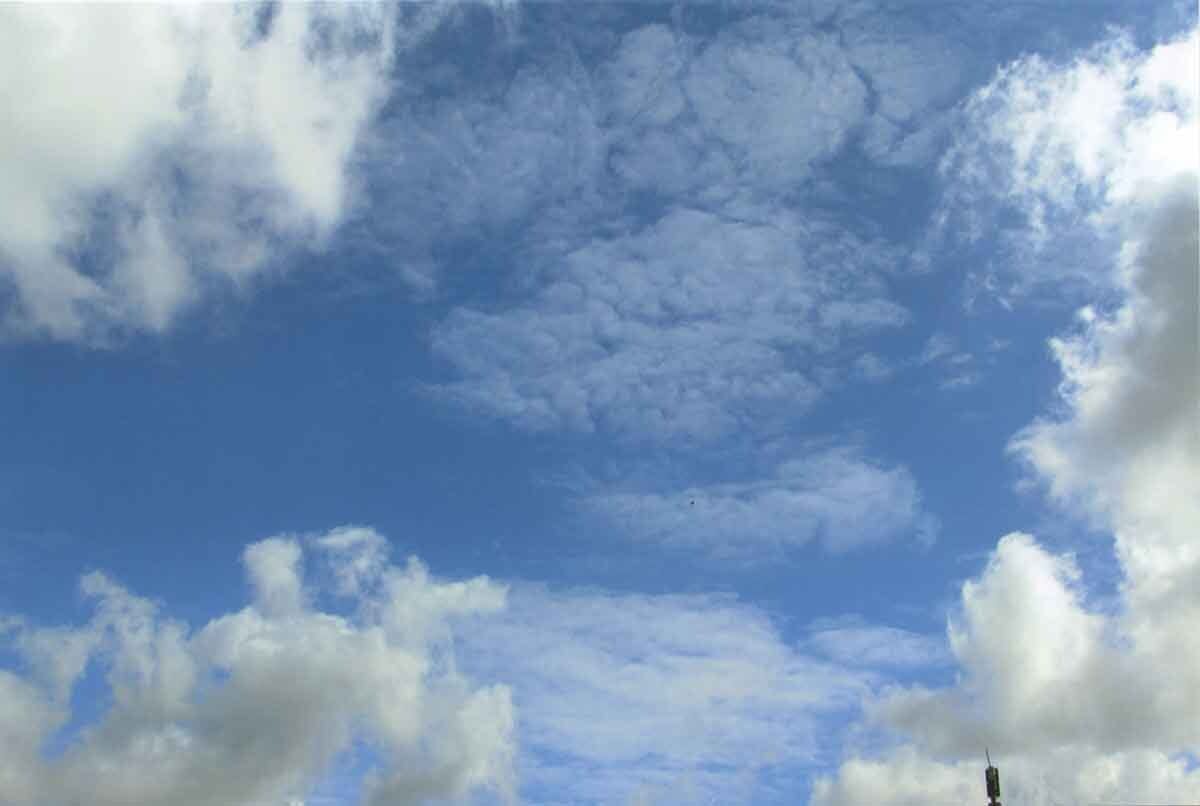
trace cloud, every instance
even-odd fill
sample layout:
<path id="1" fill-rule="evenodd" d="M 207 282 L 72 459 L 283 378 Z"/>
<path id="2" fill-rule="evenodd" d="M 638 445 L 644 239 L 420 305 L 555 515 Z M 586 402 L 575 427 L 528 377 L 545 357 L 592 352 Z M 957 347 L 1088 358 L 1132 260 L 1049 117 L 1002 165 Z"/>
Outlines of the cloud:
<path id="1" fill-rule="evenodd" d="M 617 178 L 628 186 L 673 196 L 688 193 L 711 203 L 744 195 L 794 193 L 813 180 L 850 140 L 858 138 L 869 158 L 885 166 L 911 164 L 929 155 L 944 124 L 938 112 L 953 101 L 963 82 L 967 50 L 910 10 L 846 6 L 823 10 L 813 7 L 760 9 L 723 27 L 714 38 L 690 35 L 686 10 L 674 17 L 671 25 L 652 23 L 624 34 L 610 61 L 601 68 L 601 91 L 609 101 L 614 135 L 610 163 Z"/>
<path id="2" fill-rule="evenodd" d="M 1113 276 L 1103 269 L 1124 237 L 1120 217 L 1133 205 L 1146 205 L 1182 173 L 1196 172 L 1198 133 L 1196 111 L 1197 46 L 1191 33 L 1142 54 L 1127 36 L 1117 36 L 1064 63 L 1030 55 L 1007 66 L 964 106 L 964 132 L 941 166 L 949 188 L 935 231 L 964 232 L 974 241 L 998 232 L 1004 249 L 1012 255 L 985 280 L 983 290 L 1003 298 L 1045 282 L 1075 281 L 1105 287 Z"/>
<path id="3" fill-rule="evenodd" d="M 976 372 L 961 372 L 945 378 L 939 384 L 939 388 L 943 390 L 956 390 L 971 387 L 977 384 L 981 380 L 981 375 Z"/>
<path id="4" fill-rule="evenodd" d="M 447 583 L 433 580 L 416 560 L 394 567 L 383 558 L 384 538 L 367 529 L 343 529 L 308 541 L 278 537 L 248 546 L 244 558 L 253 593 L 252 604 L 193 629 L 162 614 L 158 605 L 135 595 L 99 571 L 87 574 L 80 585 L 95 611 L 86 626 L 45 628 L 14 621 L 6 630 L 25 671 L 0 670 L 0 733 L 6 750 L 0 761 L 0 801 L 17 804 L 79 802 L 95 803 L 260 804 L 304 799 L 354 747 L 370 747 L 369 775 L 339 796 L 343 801 L 361 787 L 366 804 L 457 797 L 482 789 L 511 793 L 515 722 L 508 688 L 476 685 L 456 671 L 448 635 L 451 623 L 467 614 L 493 612 L 503 607 L 505 590 L 485 579 Z M 103 675 L 109 703 L 98 720 L 76 726 L 70 693 L 90 665 Z M 312 579 L 371 580 L 370 586 L 341 587 L 355 613 L 347 617 L 313 607 L 329 593 Z M 48 756 L 42 749 L 53 739 L 64 749 Z M 315 568 L 306 576 L 301 565 L 306 557 Z"/>
<path id="5" fill-rule="evenodd" d="M 1127 533 L 1137 542 L 1176 543 L 1176 550 L 1185 550 L 1189 528 L 1200 522 L 1195 486 L 1200 478 L 1200 420 L 1196 417 L 1200 388 L 1197 304 L 1197 174 L 1183 175 L 1151 209 L 1139 211 L 1145 218 L 1145 229 L 1123 244 L 1119 283 L 1126 297 L 1122 305 L 1108 314 L 1089 307 L 1080 311 L 1080 332 L 1050 342 L 1064 376 L 1059 390 L 1069 417 L 1040 419 L 1016 437 L 1012 446 L 1060 502 L 1075 503 L 1113 523 L 1121 551 Z M 1200 559 L 1184 553 L 1170 563 L 1144 569 L 1147 579 L 1175 575 Z M 1133 552 L 1122 559 L 1134 562 Z"/>
<path id="6" fill-rule="evenodd" d="M 850 618 L 817 621 L 810 626 L 809 646 L 834 662 L 850 667 L 868 668 L 877 670 L 926 668 L 944 665 L 950 660 L 949 649 L 940 637 L 917 634 L 903 629 L 868 624 L 859 619 Z"/>
<path id="7" fill-rule="evenodd" d="M 928 364 L 951 356 L 955 351 L 954 341 L 945 333 L 937 332 L 930 336 L 917 360 L 919 364 Z"/>
<path id="8" fill-rule="evenodd" d="M 357 208 L 348 226 L 387 264 L 399 269 L 413 288 L 428 295 L 437 291 L 442 274 L 462 271 L 461 263 L 477 249 L 490 261 L 497 251 L 517 250 L 559 215 L 572 220 L 585 215 L 602 171 L 605 139 L 597 118 L 601 113 L 589 85 L 573 71 L 561 69 L 553 54 L 530 55 L 529 63 L 513 69 L 506 36 L 454 41 L 464 51 L 477 51 L 490 68 L 478 84 L 443 86 L 436 80 L 443 69 L 452 73 L 461 65 L 441 62 L 446 53 L 436 52 L 437 66 L 432 70 L 423 51 L 399 55 L 400 68 L 413 73 L 395 86 L 385 116 L 364 135 L 359 160 L 369 202 Z M 408 84 L 428 80 L 435 86 L 416 90 Z"/>
<path id="9" fill-rule="evenodd" d="M 814 787 L 814 804 L 855 804 L 868 797 L 888 805 L 962 801 L 978 795 L 981 785 L 977 747 L 990 746 L 1005 773 L 1007 799 L 1036 805 L 1069 802 L 1185 802 L 1200 784 L 1200 771 L 1190 769 L 1185 756 L 1200 749 L 1194 658 L 1187 628 L 1176 622 L 1169 647 L 1138 632 L 1135 618 L 1114 617 L 1086 607 L 1081 575 L 1070 556 L 1049 554 L 1028 535 L 1014 534 L 1002 538 L 982 577 L 963 586 L 961 617 L 950 628 L 950 642 L 962 679 L 948 689 L 895 689 L 869 706 L 874 720 L 911 740 L 877 759 L 852 758 Z"/>
<path id="10" fill-rule="evenodd" d="M 819 398 L 829 375 L 818 364 L 835 349 L 854 349 L 856 338 L 907 322 L 907 312 L 891 299 L 885 278 L 905 261 L 898 251 L 846 231 L 813 203 L 825 172 L 874 115 L 888 120 L 896 136 L 878 144 L 881 160 L 922 129 L 923 114 L 948 100 L 956 81 L 925 87 L 926 69 L 953 76 L 962 53 L 914 18 L 891 13 L 886 24 L 843 8 L 837 15 L 804 8 L 793 12 L 733 13 L 717 33 L 699 37 L 707 22 L 684 9 L 667 21 L 640 25 L 567 54 L 541 57 L 515 71 L 504 91 L 472 93 L 464 106 L 437 96 L 413 105 L 415 118 L 428 124 L 429 158 L 393 161 L 397 170 L 431 188 L 437 211 L 419 197 L 400 204 L 416 240 L 432 219 L 455 222 L 452 229 L 533 233 L 502 254 L 480 246 L 487 256 L 515 266 L 508 294 L 455 308 L 433 332 L 432 349 L 458 376 L 436 387 L 444 398 L 527 429 L 611 433 L 629 440 L 710 441 L 752 426 L 764 432 Z M 559 41 L 581 42 L 558 32 Z"/>
<path id="11" fill-rule="evenodd" d="M 992 757 L 1001 768 L 1002 802 L 1033 804 L 1144 802 L 1153 797 L 1172 803 L 1185 803 L 1194 798 L 1196 782 L 1185 761 L 1149 752 L 1132 752 L 1115 756 L 1099 756 L 1084 749 L 1065 749 L 1042 754 L 1040 760 Z M 844 804 L 882 803 L 900 806 L 922 806 L 933 803 L 961 803 L 979 801 L 984 790 L 982 758 L 950 763 L 937 762 L 907 747 L 899 749 L 882 761 L 856 759 L 845 764 L 836 780 L 823 779 L 814 786 L 813 804 Z"/>
<path id="12" fill-rule="evenodd" d="M 467 634 L 461 655 L 464 665 L 483 675 L 511 681 L 520 715 L 524 796 L 533 803 L 627 803 L 794 802 L 794 779 L 826 755 L 826 717 L 851 707 L 874 681 L 869 670 L 852 671 L 799 651 L 784 641 L 775 625 L 762 612 L 730 597 L 709 595 L 657 596 L 578 590 L 558 591 L 520 584 L 512 589 L 508 611 Z"/>
<path id="13" fill-rule="evenodd" d="M 212 287 L 241 287 L 264 270 L 280 247 L 319 244 L 336 226 L 352 194 L 345 166 L 359 133 L 383 93 L 396 33 L 393 10 L 383 6 L 173 6 L 120 9 L 14 6 L 1 11 L 2 96 L 9 111 L 0 127 L 0 160 L 9 172 L 0 195 L 0 279 L 9 287 L 6 326 L 12 332 L 83 341 L 103 341 L 120 329 L 162 331 Z"/>
<path id="14" fill-rule="evenodd" d="M 461 179 L 488 199 L 505 200 L 538 231 L 537 243 L 503 255 L 516 264 L 505 294 L 454 308 L 432 331 L 431 350 L 451 373 L 430 392 L 465 409 L 530 431 L 614 436 L 623 447 L 656 445 L 698 456 L 738 433 L 760 443 L 789 429 L 837 381 L 830 365 L 877 333 L 906 325 L 910 314 L 889 295 L 899 253 L 877 240 L 857 236 L 803 203 L 805 185 L 845 144 L 867 113 L 865 83 L 834 35 L 797 16 L 742 16 L 706 39 L 690 35 L 685 19 L 631 28 L 597 61 L 570 61 L 570 70 L 522 69 L 488 115 L 472 102 L 460 129 L 443 123 Z M 627 489 L 595 495 L 582 504 L 640 539 L 741 556 L 816 540 L 836 549 L 893 539 L 907 531 L 929 538 L 933 531 L 908 472 L 841 455 L 815 455 L 791 466 L 742 472 L 743 482 L 683 489 Z M 541 110 L 576 109 L 528 137 L 514 111 L 529 95 Z M 878 520 L 857 518 L 842 497 L 866 493 L 882 510 Z M 486 226 L 510 206 L 487 203 L 478 211 L 453 205 Z M 803 464 L 842 476 L 825 484 L 804 477 Z M 862 373 L 879 378 L 887 369 L 868 360 Z M 503 138 L 492 132 L 498 118 L 509 122 Z M 497 158 L 477 146 L 482 142 L 497 143 Z M 546 159 L 568 166 L 561 171 L 545 171 Z M 519 153 L 525 174 L 509 170 Z"/>
<path id="15" fill-rule="evenodd" d="M 877 354 L 868 352 L 861 354 L 852 364 L 855 375 L 868 382 L 880 382 L 888 379 L 895 373 L 896 367 L 886 361 Z"/>
<path id="16" fill-rule="evenodd" d="M 938 139 L 944 134 L 946 119 L 942 111 L 956 101 L 965 83 L 971 58 L 963 43 L 952 38 L 957 31 L 943 25 L 931 26 L 917 14 L 910 16 L 892 9 L 864 7 L 860 9 L 847 8 L 839 11 L 847 17 L 842 23 L 840 41 L 856 71 L 867 85 L 870 114 L 863 127 L 861 144 L 864 151 L 872 160 L 885 165 L 915 165 L 934 157 Z M 986 14 L 986 9 L 978 8 L 977 13 Z"/>
<path id="17" fill-rule="evenodd" d="M 1062 371 L 1061 414 L 1040 419 L 1015 437 L 1012 448 L 1056 500 L 1111 527 L 1125 580 L 1125 594 L 1133 629 L 1161 642 L 1197 614 L 1200 555 L 1193 539 L 1200 527 L 1200 333 L 1196 301 L 1199 297 L 1200 156 L 1194 148 L 1173 152 L 1181 133 L 1195 142 L 1200 133 L 1195 70 L 1190 85 L 1173 71 L 1195 65 L 1200 41 L 1195 30 L 1140 57 L 1129 56 L 1132 93 L 1139 99 L 1153 87 L 1173 100 L 1170 113 L 1152 105 L 1127 121 L 1121 142 L 1130 150 L 1130 163 L 1114 161 L 1102 185 L 1104 205 L 1095 215 L 1099 226 L 1112 227 L 1120 242 L 1110 281 L 1122 298 L 1110 311 L 1088 307 L 1080 311 L 1078 331 L 1050 343 Z M 1146 164 L 1145 151 L 1180 157 L 1168 161 L 1171 171 Z M 1107 159 L 1084 147 L 1082 165 Z"/>
<path id="18" fill-rule="evenodd" d="M 936 535 L 936 523 L 922 508 L 916 481 L 904 467 L 887 467 L 869 461 L 852 449 L 831 449 L 780 465 L 773 476 L 753 481 L 689 487 L 668 492 L 599 494 L 586 499 L 586 506 L 637 539 L 720 557 L 763 561 L 777 558 L 779 553 L 818 540 L 828 551 L 845 551 L 910 535 L 925 543 Z"/>
<path id="19" fill-rule="evenodd" d="M 1104 610 L 1090 603 L 1085 579 L 1069 554 L 1053 554 L 1026 534 L 1002 538 L 981 577 L 963 585 L 960 616 L 950 624 L 950 643 L 961 672 L 959 683 L 945 689 L 897 688 L 870 709 L 876 724 L 912 742 L 875 761 L 853 759 L 815 789 L 816 804 L 918 802 L 915 781 L 934 781 L 947 798 L 978 790 L 978 767 L 958 761 L 980 743 L 1004 749 L 1011 799 L 1027 803 L 1184 801 L 1200 788 L 1200 771 L 1187 761 L 1200 753 L 1200 646 L 1194 630 L 1200 612 L 1200 381 L 1200 333 L 1197 318 L 1200 212 L 1197 161 L 1196 30 L 1142 54 L 1120 39 L 1061 69 L 1028 59 L 1006 70 L 979 95 L 1009 112 L 986 125 L 1011 137 L 1013 179 L 1007 187 L 1029 211 L 1033 236 L 1056 215 L 1080 216 L 1113 251 L 1091 269 L 1099 286 L 1114 290 L 1118 300 L 1107 308 L 1083 308 L 1074 332 L 1050 342 L 1062 374 L 1058 407 L 1017 434 L 1010 448 L 1053 502 L 1111 532 L 1120 573 L 1119 602 Z M 1177 156 L 1151 164 L 1149 154 Z"/>
<path id="20" fill-rule="evenodd" d="M 706 135 L 707 145 L 715 148 L 746 179 L 752 179 L 754 186 L 787 188 L 809 176 L 816 162 L 832 156 L 850 129 L 865 115 L 867 91 L 832 35 L 796 29 L 793 36 L 780 36 L 775 21 L 764 16 L 750 19 L 721 34 L 689 60 L 680 89 L 698 129 Z"/>
<path id="21" fill-rule="evenodd" d="M 440 387 L 440 393 L 474 409 L 531 429 L 602 430 L 635 440 L 712 440 L 755 421 L 759 429 L 807 407 L 820 393 L 808 366 L 844 339 L 906 322 L 906 310 L 886 299 L 877 252 L 837 229 L 779 214 L 733 219 L 690 209 L 676 209 L 647 228 L 584 244 L 566 255 L 531 301 L 500 313 L 460 307 L 433 331 L 433 350 L 465 377 Z"/>
<path id="22" fill-rule="evenodd" d="M 928 338 L 920 354 L 911 360 L 911 365 L 922 367 L 932 365 L 936 367 L 941 377 L 937 384 L 940 390 L 960 389 L 975 385 L 981 378 L 981 374 L 970 367 L 974 366 L 974 356 L 959 349 L 954 339 L 943 332 L 936 332 Z"/>
<path id="23" fill-rule="evenodd" d="M 815 766 L 827 764 L 841 723 L 882 681 L 878 670 L 927 668 L 941 663 L 936 641 L 905 631 L 847 618 L 814 625 L 792 644 L 768 614 L 727 594 L 647 595 L 590 589 L 552 590 L 537 584 L 500 585 L 485 578 L 437 581 L 417 559 L 391 564 L 386 539 L 368 527 L 348 526 L 310 537 L 275 537 L 249 545 L 243 555 L 252 601 L 193 629 L 98 571 L 80 580 L 93 614 L 83 626 L 37 627 L 16 616 L 0 619 L 0 643 L 11 660 L 0 671 L 0 802 L 128 804 L 390 803 L 504 801 L 603 803 L 793 802 L 796 789 Z"/>
<path id="24" fill-rule="evenodd" d="M 524 251 L 561 253 L 630 216 L 641 218 L 682 202 L 716 214 L 736 216 L 744 204 L 802 205 L 822 169 L 865 129 L 873 156 L 889 164 L 911 160 L 934 144 L 926 127 L 931 111 L 954 94 L 964 51 L 927 27 L 919 14 L 842 8 L 835 14 L 810 8 L 728 9 L 718 31 L 702 8 L 642 8 L 581 9 L 568 16 L 542 6 L 506 16 L 478 9 L 461 12 L 462 25 L 441 32 L 436 44 L 397 54 L 401 74 L 380 123 L 365 134 L 359 158 L 371 203 L 357 209 L 353 230 L 378 258 L 398 267 L 413 285 L 430 294 L 455 287 L 440 280 L 477 260 L 488 265 L 527 258 Z M 445 52 L 471 52 L 471 59 L 446 59 Z"/>
<path id="25" fill-rule="evenodd" d="M 686 195 L 709 204 L 724 203 L 739 196 L 772 195 L 794 190 L 812 177 L 816 164 L 831 157 L 866 114 L 867 90 L 833 34 L 815 30 L 807 19 L 766 14 L 749 16 L 725 27 L 713 38 L 701 39 L 664 24 L 647 25 L 626 33 L 610 59 L 597 70 L 598 88 L 609 109 L 610 137 L 609 168 L 621 186 L 674 197 Z"/>

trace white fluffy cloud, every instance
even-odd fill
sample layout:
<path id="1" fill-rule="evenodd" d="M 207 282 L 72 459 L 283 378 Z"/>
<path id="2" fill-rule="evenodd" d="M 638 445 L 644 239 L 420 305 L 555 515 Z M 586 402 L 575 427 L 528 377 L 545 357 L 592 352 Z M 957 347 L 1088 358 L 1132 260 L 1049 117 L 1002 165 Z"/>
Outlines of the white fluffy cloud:
<path id="1" fill-rule="evenodd" d="M 1107 287 L 1114 275 L 1109 269 L 1113 249 L 1129 238 L 1128 226 L 1142 226 L 1134 220 L 1121 221 L 1132 209 L 1151 206 L 1167 185 L 1197 169 L 1196 73 L 1199 69 L 1196 42 L 1188 36 L 1141 54 L 1126 36 L 1117 36 L 1067 64 L 1031 55 L 1006 67 L 965 105 L 963 124 L 967 132 L 943 162 L 943 171 L 951 185 L 940 221 L 941 228 L 967 232 L 969 238 L 987 238 L 999 233 L 1015 256 L 1008 265 L 974 281 L 991 292 L 1003 294 L 1046 281 L 1075 280 Z M 1004 222 L 1018 220 L 1016 228 Z"/>
<path id="2" fill-rule="evenodd" d="M 1012 65 L 978 97 L 1005 113 L 988 120 L 986 137 L 1001 137 L 1012 177 L 1006 188 L 1029 215 L 1033 237 L 1055 216 L 1085 220 L 1114 251 L 1106 261 L 1088 268 L 1121 297 L 1111 309 L 1085 308 L 1075 332 L 1051 343 L 1063 375 L 1060 409 L 1018 433 L 1011 446 L 1052 500 L 1111 532 L 1121 577 L 1117 607 L 1103 611 L 1089 601 L 1085 580 L 1070 555 L 1055 555 L 1023 533 L 1003 537 L 981 577 L 963 586 L 961 616 L 950 626 L 951 647 L 963 673 L 957 685 L 941 690 L 898 689 L 875 703 L 876 722 L 913 741 L 880 760 L 850 760 L 815 791 L 817 804 L 925 802 L 925 781 L 942 800 L 979 796 L 979 763 L 957 761 L 985 744 L 1003 752 L 1010 799 L 1031 804 L 1066 802 L 1184 802 L 1200 791 L 1200 647 L 1194 626 L 1200 621 L 1200 336 L 1197 322 L 1200 225 L 1197 113 L 1199 41 L 1195 30 L 1143 54 L 1121 39 L 1062 69 L 1034 59 Z"/>
<path id="3" fill-rule="evenodd" d="M 936 536 L 936 523 L 922 509 L 917 482 L 904 467 L 884 467 L 849 449 L 833 449 L 782 464 L 773 476 L 754 481 L 690 487 L 666 492 L 608 493 L 589 498 L 586 505 L 636 538 L 711 555 L 754 561 L 777 560 L 781 552 L 817 540 L 830 551 L 844 551 L 907 536 L 926 543 Z"/>
<path id="4" fill-rule="evenodd" d="M 1184 612 L 1155 637 L 1138 630 L 1136 611 L 1116 617 L 1088 608 L 1080 574 L 1070 556 L 1051 555 L 1026 534 L 1003 537 L 983 575 L 963 587 L 961 616 L 950 629 L 951 650 L 961 669 L 960 682 L 948 689 L 900 688 L 873 702 L 873 720 L 911 740 L 880 758 L 852 758 L 814 787 L 814 803 L 825 806 L 871 802 L 900 805 L 968 801 L 982 792 L 980 748 L 988 745 L 1001 764 L 1006 800 L 1037 805 L 1070 802 L 1188 802 L 1200 786 L 1200 773 L 1186 758 L 1200 753 L 1200 713 L 1192 626 L 1195 614 Z"/>
<path id="5" fill-rule="evenodd" d="M 0 801 L 5 803 L 184 804 L 264 804 L 302 801 L 355 747 L 369 746 L 373 763 L 366 779 L 351 782 L 365 804 L 379 804 L 459 797 L 482 788 L 511 794 L 515 718 L 508 688 L 476 686 L 456 671 L 449 638 L 450 623 L 468 614 L 497 611 L 504 605 L 505 589 L 483 578 L 453 583 L 435 581 L 415 559 L 400 568 L 386 563 L 384 538 L 367 529 L 343 529 L 306 542 L 278 537 L 249 546 L 244 558 L 253 593 L 252 604 L 195 629 L 162 615 L 157 605 L 135 595 L 99 572 L 83 578 L 82 590 L 95 607 L 91 622 L 80 628 L 38 628 L 13 620 L 4 625 L 25 672 L 0 670 Z M 102 672 L 110 703 L 98 721 L 73 728 L 70 693 L 90 664 Z M 335 581 L 354 614 L 345 617 L 316 608 L 324 577 Z M 48 740 L 66 744 L 60 752 L 43 753 Z M 345 803 L 354 793 L 344 790 L 337 798 Z"/>
<path id="6" fill-rule="evenodd" d="M 750 802 L 789 803 L 811 768 L 829 764 L 841 723 L 882 680 L 876 669 L 919 669 L 942 663 L 942 649 L 928 637 L 847 618 L 814 625 L 791 643 L 768 614 L 727 594 L 645 595 L 589 589 L 552 590 L 525 582 L 505 587 L 483 578 L 439 582 L 415 559 L 393 566 L 385 539 L 369 528 L 345 527 L 307 538 L 275 537 L 247 546 L 243 556 L 251 604 L 192 629 L 97 571 L 80 584 L 94 611 L 81 627 L 37 627 L 15 617 L 0 618 L 0 644 L 12 658 L 0 671 L 0 802 L 17 806 L 62 803 L 258 806 L 288 803 L 556 802 L 581 804 Z"/>
<path id="7" fill-rule="evenodd" d="M 279 6 L 173 5 L 154 7 L 8 6 L 0 14 L 0 93 L 6 112 L 0 127 L 0 161 L 6 168 L 0 193 L 0 280 L 12 290 L 5 315 L 9 330 L 75 340 L 103 339 L 115 328 L 161 330 L 212 284 L 239 285 L 262 269 L 279 244 L 314 243 L 327 235 L 343 213 L 349 194 L 345 165 L 361 128 L 383 92 L 395 37 L 393 8 L 386 6 L 286 4 Z"/>

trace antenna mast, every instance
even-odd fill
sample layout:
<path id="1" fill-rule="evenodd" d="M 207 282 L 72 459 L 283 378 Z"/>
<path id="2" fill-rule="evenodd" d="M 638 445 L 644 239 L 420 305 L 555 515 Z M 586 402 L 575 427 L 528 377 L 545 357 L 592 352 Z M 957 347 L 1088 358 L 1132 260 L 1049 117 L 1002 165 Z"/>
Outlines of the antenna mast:
<path id="1" fill-rule="evenodd" d="M 989 750 L 985 747 L 985 755 L 987 759 L 988 765 L 985 772 L 985 778 L 987 793 L 989 800 L 989 806 L 1001 806 L 1000 799 L 999 773 L 997 768 L 991 763 Z"/>

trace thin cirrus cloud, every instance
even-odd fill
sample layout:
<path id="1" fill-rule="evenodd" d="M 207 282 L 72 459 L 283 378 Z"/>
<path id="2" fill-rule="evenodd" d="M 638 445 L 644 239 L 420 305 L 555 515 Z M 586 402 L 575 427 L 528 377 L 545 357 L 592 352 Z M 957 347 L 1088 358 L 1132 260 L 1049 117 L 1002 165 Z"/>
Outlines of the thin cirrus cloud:
<path id="1" fill-rule="evenodd" d="M 812 649 L 835 662 L 846 666 L 885 670 L 919 669 L 944 666 L 950 659 L 948 648 L 940 637 L 921 635 L 895 628 L 868 624 L 860 618 L 844 617 L 819 620 L 809 625 L 810 632 L 808 643 Z"/>
<path id="2" fill-rule="evenodd" d="M 947 689 L 897 688 L 878 698 L 869 709 L 874 725 L 909 741 L 881 759 L 851 758 L 813 790 L 815 804 L 922 803 L 934 792 L 947 799 L 969 796 L 977 769 L 961 759 L 966 749 L 982 743 L 1003 751 L 1013 798 L 1032 804 L 1064 802 L 1184 802 L 1200 788 L 1194 761 L 1200 751 L 1200 653 L 1193 627 L 1200 615 L 1200 557 L 1194 539 L 1200 524 L 1200 399 L 1197 309 L 1200 221 L 1196 74 L 1200 42 L 1194 29 L 1143 53 L 1120 37 L 1063 66 L 1026 58 L 1003 71 L 978 96 L 979 107 L 1003 113 L 982 118 L 973 134 L 990 143 L 1003 133 L 1000 187 L 1009 189 L 1028 214 L 1034 253 L 1047 221 L 1074 219 L 1095 228 L 1097 242 L 1111 245 L 1107 259 L 1090 267 L 1096 287 L 1117 290 L 1117 305 L 1081 308 L 1076 330 L 1049 343 L 1061 371 L 1060 413 L 1039 418 L 1016 435 L 1009 446 L 1035 484 L 1060 506 L 1110 532 L 1121 581 L 1116 607 L 1103 610 L 1090 601 L 1087 579 L 1071 554 L 1051 552 L 1026 533 L 1002 537 L 982 575 L 962 586 L 960 610 L 948 633 L 961 681 Z M 921 791 L 891 782 L 921 780 Z"/>
<path id="3" fill-rule="evenodd" d="M 797 782 L 812 765 L 828 763 L 836 716 L 848 712 L 882 680 L 874 669 L 829 659 L 846 641 L 826 635 L 819 642 L 824 651 L 806 652 L 785 640 L 766 614 L 727 595 L 652 596 L 583 590 L 557 591 L 534 585 L 514 585 L 506 612 L 462 636 L 463 664 L 489 678 L 510 680 L 519 716 L 522 749 L 519 764 L 528 799 L 535 802 L 626 803 L 792 802 Z M 888 639 L 915 644 L 928 639 L 895 629 Z M 937 661 L 912 657 L 913 664 L 926 667 Z"/>
<path id="4" fill-rule="evenodd" d="M 698 486 L 665 492 L 614 492 L 590 496 L 584 506 L 638 540 L 655 543 L 674 549 L 746 561 L 766 561 L 815 541 L 831 552 L 841 552 L 909 537 L 927 545 L 936 538 L 937 522 L 923 510 L 916 481 L 905 468 L 879 466 L 850 449 L 830 449 L 781 464 L 773 475 L 760 480 Z"/>

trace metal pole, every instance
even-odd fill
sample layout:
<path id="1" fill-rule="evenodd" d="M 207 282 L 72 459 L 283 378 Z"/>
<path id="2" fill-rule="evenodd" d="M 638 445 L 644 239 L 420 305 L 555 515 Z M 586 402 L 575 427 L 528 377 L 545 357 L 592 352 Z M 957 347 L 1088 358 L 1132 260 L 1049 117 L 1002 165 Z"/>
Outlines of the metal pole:
<path id="1" fill-rule="evenodd" d="M 997 768 L 991 764 L 990 754 L 985 747 L 985 753 L 988 763 L 985 773 L 985 778 L 987 793 L 989 800 L 989 806 L 1001 806 L 1000 799 L 999 773 Z"/>

